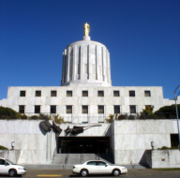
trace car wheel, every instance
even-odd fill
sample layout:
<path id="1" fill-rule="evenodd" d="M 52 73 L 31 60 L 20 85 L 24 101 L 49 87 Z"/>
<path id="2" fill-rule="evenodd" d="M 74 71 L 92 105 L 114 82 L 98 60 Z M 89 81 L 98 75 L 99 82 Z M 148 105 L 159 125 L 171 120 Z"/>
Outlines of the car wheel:
<path id="1" fill-rule="evenodd" d="M 17 175 L 17 174 L 16 170 L 12 169 L 9 171 L 9 176 L 12 177 L 16 175 Z"/>
<path id="2" fill-rule="evenodd" d="M 116 169 L 114 170 L 113 171 L 113 176 L 119 176 L 120 174 L 120 170 Z"/>
<path id="3" fill-rule="evenodd" d="M 88 175 L 88 171 L 86 169 L 82 169 L 84 170 L 81 170 L 80 174 L 82 175 L 80 176 L 86 177 Z"/>

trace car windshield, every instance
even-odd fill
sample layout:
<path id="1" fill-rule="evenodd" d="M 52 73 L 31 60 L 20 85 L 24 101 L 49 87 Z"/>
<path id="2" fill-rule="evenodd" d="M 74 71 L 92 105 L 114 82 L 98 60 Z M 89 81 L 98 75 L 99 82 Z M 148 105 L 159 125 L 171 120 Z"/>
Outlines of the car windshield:
<path id="1" fill-rule="evenodd" d="M 6 158 L 6 162 L 10 164 L 11 165 L 15 165 L 13 162 L 7 159 Z"/>

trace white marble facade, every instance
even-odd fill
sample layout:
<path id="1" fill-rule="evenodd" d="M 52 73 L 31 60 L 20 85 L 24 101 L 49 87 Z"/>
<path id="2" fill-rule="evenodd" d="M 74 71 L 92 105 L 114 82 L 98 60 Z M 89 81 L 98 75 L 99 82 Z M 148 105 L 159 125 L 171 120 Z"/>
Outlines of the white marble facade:
<path id="1" fill-rule="evenodd" d="M 37 114 L 35 110 L 35 106 L 40 106 L 39 113 L 48 114 L 46 115 L 57 114 L 63 117 L 65 121 L 75 123 L 89 122 L 90 123 L 104 122 L 105 118 L 106 118 L 111 114 L 115 114 L 115 112 L 119 112 L 121 114 L 135 114 L 140 112 L 148 105 L 153 105 L 155 110 L 156 110 L 163 106 L 164 102 L 162 90 L 162 87 L 112 87 L 80 86 L 79 85 L 77 90 L 77 85 L 71 85 L 73 86 L 51 87 L 8 87 L 8 97 L 5 101 L 3 105 L 7 107 L 13 108 L 15 110 L 20 112 L 20 107 L 23 106 L 24 108 L 24 113 L 28 115 L 33 115 Z M 67 107 L 71 106 L 72 112 L 67 114 Z M 98 109 L 99 105 L 103 107 L 103 110 L 100 114 Z M 131 113 L 131 106 L 135 106 L 135 113 Z M 130 91 L 134 91 L 135 96 L 130 96 Z M 40 91 L 40 96 L 36 96 L 36 91 Z M 55 113 L 53 113 L 51 107 L 55 107 Z M 86 110 L 83 114 L 83 107 L 86 106 Z M 115 107 L 119 107 L 119 111 L 115 111 Z M 147 90 L 150 95 L 146 95 Z M 52 95 L 53 91 L 55 93 L 54 96 Z M 20 95 L 24 92 L 23 96 Z"/>

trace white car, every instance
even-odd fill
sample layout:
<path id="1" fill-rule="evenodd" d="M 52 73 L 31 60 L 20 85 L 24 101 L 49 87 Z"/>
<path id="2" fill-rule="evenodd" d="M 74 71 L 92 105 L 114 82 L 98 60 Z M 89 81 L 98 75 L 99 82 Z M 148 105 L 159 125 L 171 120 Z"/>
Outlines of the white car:
<path id="1" fill-rule="evenodd" d="M 128 171 L 126 167 L 114 165 L 108 164 L 107 162 L 99 160 L 89 160 L 82 164 L 80 164 L 74 165 L 72 170 L 73 174 L 79 174 L 84 177 L 88 175 L 95 174 L 111 174 L 115 176 L 119 176 L 121 174 L 127 173 Z"/>
<path id="2" fill-rule="evenodd" d="M 12 177 L 18 175 L 22 175 L 26 173 L 26 170 L 23 166 L 17 165 L 13 163 L 9 160 L 4 158 L 0 158 L 0 174 L 4 175 L 8 175 Z"/>

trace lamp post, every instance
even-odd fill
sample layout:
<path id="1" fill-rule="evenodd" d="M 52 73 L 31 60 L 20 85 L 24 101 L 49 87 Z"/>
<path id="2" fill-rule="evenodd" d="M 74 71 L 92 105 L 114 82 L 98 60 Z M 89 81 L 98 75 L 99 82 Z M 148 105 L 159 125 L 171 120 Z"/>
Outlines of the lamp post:
<path id="1" fill-rule="evenodd" d="M 175 90 L 174 93 L 175 104 L 176 112 L 177 123 L 178 131 L 178 136 L 179 140 L 178 145 L 179 151 L 180 149 L 180 131 L 179 118 L 178 110 L 177 101 L 177 91 L 180 87 L 180 85 L 178 85 Z"/>

